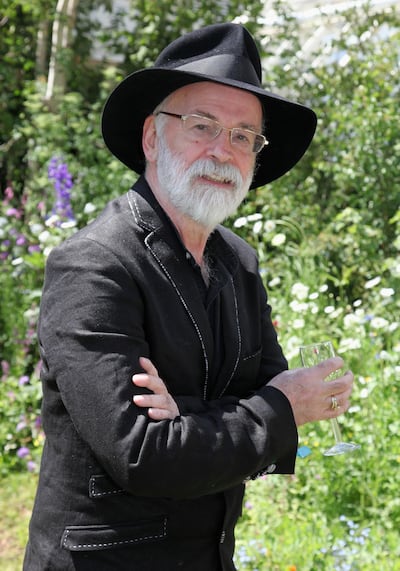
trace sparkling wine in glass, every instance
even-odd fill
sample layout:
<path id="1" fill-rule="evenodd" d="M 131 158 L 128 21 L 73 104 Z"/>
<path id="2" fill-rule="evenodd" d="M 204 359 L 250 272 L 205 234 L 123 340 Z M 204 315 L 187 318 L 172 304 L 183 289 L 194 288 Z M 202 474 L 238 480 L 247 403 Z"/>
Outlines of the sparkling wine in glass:
<path id="1" fill-rule="evenodd" d="M 304 367 L 311 367 L 331 357 L 335 356 L 335 352 L 332 343 L 329 341 L 307 345 L 300 347 L 300 354 L 302 363 Z M 350 442 L 344 442 L 342 438 L 340 427 L 337 418 L 331 419 L 331 421 L 335 442 L 334 446 L 333 446 L 322 453 L 327 456 L 332 456 L 352 452 L 360 448 L 360 445 Z M 326 380 L 328 382 L 342 375 L 340 368 L 328 376 Z"/>

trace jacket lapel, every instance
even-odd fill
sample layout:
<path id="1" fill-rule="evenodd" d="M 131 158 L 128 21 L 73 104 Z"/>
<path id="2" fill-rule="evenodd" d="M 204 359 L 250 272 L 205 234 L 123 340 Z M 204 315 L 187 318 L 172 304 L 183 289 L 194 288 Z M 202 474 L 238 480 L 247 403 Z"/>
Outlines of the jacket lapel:
<path id="1" fill-rule="evenodd" d="M 146 246 L 151 253 L 155 261 L 168 279 L 187 315 L 189 322 L 194 329 L 200 345 L 204 363 L 204 382 L 203 397 L 206 398 L 208 393 L 210 380 L 209 376 L 210 366 L 213 356 L 213 338 L 207 314 L 204 307 L 200 292 L 193 280 L 192 272 L 185 257 L 185 251 L 170 221 L 157 202 L 143 178 L 136 184 L 133 191 L 129 191 L 128 200 L 136 222 L 146 231 L 144 242 Z M 171 323 L 171 333 L 175 324 Z"/>
<path id="2" fill-rule="evenodd" d="M 193 280 L 193 275 L 185 256 L 185 251 L 169 219 L 161 208 L 143 177 L 128 194 L 128 200 L 136 222 L 146 231 L 144 243 L 174 289 L 180 302 L 186 311 L 189 321 L 196 332 L 204 359 L 205 375 L 203 397 L 207 399 L 217 398 L 225 392 L 237 368 L 241 350 L 241 334 L 233 276 L 236 271 L 238 261 L 235 253 L 226 243 L 217 230 L 213 237 L 214 247 L 219 259 L 223 260 L 227 271 L 227 278 L 220 294 L 220 309 L 223 326 L 225 357 L 217 378 L 210 379 L 210 365 L 212 361 L 214 348 L 213 335 L 200 292 Z"/>

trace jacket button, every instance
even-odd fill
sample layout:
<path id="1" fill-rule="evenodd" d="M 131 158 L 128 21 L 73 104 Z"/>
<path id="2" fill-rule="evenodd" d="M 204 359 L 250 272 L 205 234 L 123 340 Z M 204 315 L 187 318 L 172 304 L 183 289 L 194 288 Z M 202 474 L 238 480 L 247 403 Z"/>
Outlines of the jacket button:
<path id="1" fill-rule="evenodd" d="M 276 470 L 276 464 L 272 464 L 268 466 L 265 471 L 267 474 L 271 474 L 272 473 Z"/>

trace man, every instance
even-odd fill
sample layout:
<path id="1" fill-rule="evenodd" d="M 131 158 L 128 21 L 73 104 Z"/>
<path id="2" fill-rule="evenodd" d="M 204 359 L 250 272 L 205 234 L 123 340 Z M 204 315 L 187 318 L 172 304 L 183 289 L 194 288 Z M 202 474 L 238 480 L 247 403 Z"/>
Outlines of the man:
<path id="1" fill-rule="evenodd" d="M 154 67 L 134 73 L 117 86 L 107 102 L 103 114 L 103 136 L 110 150 L 141 177 L 127 194 L 109 204 L 96 221 L 53 250 L 48 261 L 38 334 L 43 362 L 43 424 L 47 435 L 24 567 L 25 571 L 185 570 L 196 571 L 233 571 L 234 527 L 240 513 L 245 480 L 264 473 L 293 473 L 297 446 L 297 426 L 306 422 L 335 417 L 348 408 L 352 382 L 351 372 L 327 384 L 323 379 L 343 364 L 335 357 L 314 368 L 289 371 L 272 325 L 266 294 L 259 277 L 255 253 L 238 236 L 218 225 L 235 210 L 250 189 L 272 181 L 292 168 L 304 153 L 313 137 L 316 121 L 312 110 L 262 90 L 260 61 L 253 39 L 241 25 L 219 24 L 193 32 L 176 40 L 161 53 Z"/>

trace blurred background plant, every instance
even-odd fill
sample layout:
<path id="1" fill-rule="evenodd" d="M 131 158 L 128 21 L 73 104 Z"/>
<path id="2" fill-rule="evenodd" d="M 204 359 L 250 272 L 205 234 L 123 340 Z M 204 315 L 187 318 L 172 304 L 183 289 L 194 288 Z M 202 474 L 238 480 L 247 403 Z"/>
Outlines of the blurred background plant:
<path id="1" fill-rule="evenodd" d="M 40 417 L 41 396 L 36 328 L 46 258 L 52 247 L 94 218 L 110 199 L 125 192 L 136 178 L 105 149 L 100 134 L 100 113 L 108 93 L 125 74 L 151 64 L 161 48 L 180 33 L 204 24 L 235 19 L 245 24 L 254 33 L 268 64 L 264 70 L 264 85 L 312 106 L 320 119 L 315 140 L 298 166 L 280 180 L 251 193 L 229 225 L 254 246 L 260 258 L 260 271 L 267 286 L 276 328 L 291 366 L 299 366 L 298 347 L 302 343 L 331 339 L 357 378 L 352 408 L 342 420 L 344 434 L 362 444 L 362 451 L 347 459 L 325 459 L 320 451 L 332 438 L 329 425 L 320 423 L 300 429 L 300 444 L 309 447 L 312 454 L 298 459 L 296 476 L 271 477 L 248 484 L 247 501 L 238 531 L 237 565 L 239 570 L 309 571 L 399 569 L 400 522 L 399 479 L 399 317 L 400 239 L 399 180 L 400 134 L 399 111 L 400 12 L 366 3 L 339 16 L 320 13 L 320 24 L 333 31 L 314 50 L 306 50 L 299 21 L 284 2 L 271 0 L 268 20 L 263 1 L 198 1 L 132 0 L 123 8 L 110 0 L 77 2 L 0 0 L 0 316 L 0 472 L 4 489 L 13 489 L 19 481 L 25 490 L 34 485 L 44 437 Z M 1 549 L 0 563 L 4 571 L 18 569 L 15 552 Z M 52 23 L 67 27 L 67 44 L 59 45 Z M 3 520 L 11 510 L 6 491 L 1 509 Z M 110 17 L 95 19 L 99 12 Z"/>

